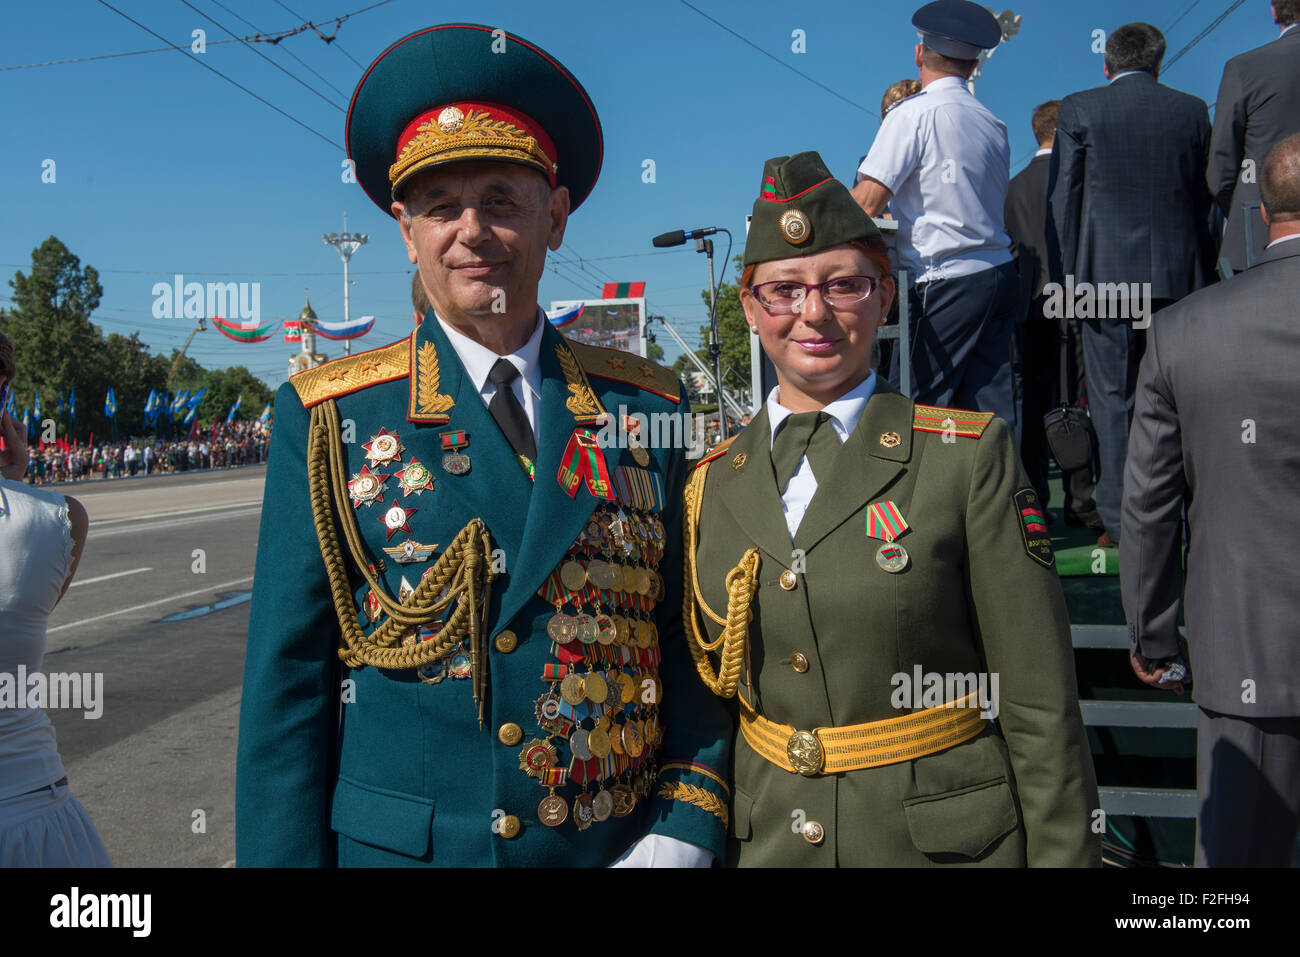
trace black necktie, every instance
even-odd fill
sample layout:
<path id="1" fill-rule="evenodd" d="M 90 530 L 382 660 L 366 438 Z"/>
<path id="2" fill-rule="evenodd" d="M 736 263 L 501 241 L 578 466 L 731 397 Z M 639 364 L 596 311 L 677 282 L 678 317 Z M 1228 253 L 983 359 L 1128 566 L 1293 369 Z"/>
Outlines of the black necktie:
<path id="1" fill-rule="evenodd" d="M 497 387 L 488 404 L 489 411 L 516 454 L 525 456 L 535 463 L 537 451 L 533 432 L 523 408 L 513 392 L 510 384 L 520 375 L 515 365 L 505 358 L 499 358 L 489 372 L 488 381 Z"/>
<path id="2" fill-rule="evenodd" d="M 779 492 L 784 494 L 789 483 L 798 470 L 801 460 L 807 455 L 815 477 L 819 482 L 825 479 L 832 461 L 841 445 L 828 416 L 825 412 L 808 412 L 789 415 L 778 430 L 773 443 L 772 456 Z"/>

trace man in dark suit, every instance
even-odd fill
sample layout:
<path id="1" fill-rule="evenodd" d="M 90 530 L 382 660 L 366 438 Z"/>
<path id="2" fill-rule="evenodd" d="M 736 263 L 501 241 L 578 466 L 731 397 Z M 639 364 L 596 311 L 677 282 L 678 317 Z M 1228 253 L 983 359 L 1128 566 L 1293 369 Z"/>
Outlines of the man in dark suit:
<path id="1" fill-rule="evenodd" d="M 1115 29 L 1106 41 L 1104 73 L 1110 85 L 1070 95 L 1062 101 L 1049 175 L 1049 228 L 1059 244 L 1064 282 L 1065 315 L 1081 319 L 1090 411 L 1099 443 L 1098 510 L 1105 529 L 1097 544 L 1112 545 L 1119 535 L 1123 472 L 1137 369 L 1151 313 L 1204 285 L 1212 277 L 1215 254 L 1209 227 L 1211 198 L 1201 173 L 1207 159 L 1211 127 L 1204 101 L 1159 84 L 1156 79 L 1166 47 L 1162 33 L 1150 24 L 1134 23 Z"/>
<path id="2" fill-rule="evenodd" d="M 1182 559 L 1184 508 L 1188 527 L 1185 621 L 1199 707 L 1197 866 L 1288 866 L 1300 823 L 1300 653 L 1300 592 L 1278 578 L 1294 565 L 1295 515 L 1300 512 L 1294 421 L 1300 390 L 1294 367 L 1300 344 L 1294 306 L 1300 299 L 1300 133 L 1274 146 L 1261 163 L 1261 189 L 1270 242 L 1257 265 L 1162 312 L 1151 328 L 1140 374 L 1127 468 L 1120 553 L 1121 580 L 1135 673 L 1149 685 L 1183 691 L 1179 680 L 1160 683 L 1179 648 L 1178 609 L 1183 590 Z"/>
<path id="3" fill-rule="evenodd" d="M 1263 254 L 1269 231 L 1259 212 L 1260 195 L 1257 168 L 1259 160 L 1276 142 L 1300 130 L 1300 0 L 1275 0 L 1271 5 L 1272 17 L 1282 31 L 1279 39 L 1230 59 L 1224 69 L 1217 100 L 1207 175 L 1208 185 L 1227 221 L 1220 254 L 1227 257 L 1235 271 L 1243 271 Z"/>
<path id="4" fill-rule="evenodd" d="M 1026 474 L 1045 508 L 1049 501 L 1048 474 L 1050 449 L 1042 419 L 1059 401 L 1074 402 L 1078 395 L 1079 377 L 1067 369 L 1067 389 L 1073 383 L 1073 394 L 1060 396 L 1061 348 L 1067 349 L 1067 360 L 1073 359 L 1077 340 L 1074 321 L 1046 316 L 1044 289 L 1050 274 L 1046 263 L 1056 252 L 1047 248 L 1046 231 L 1048 175 L 1060 101 L 1052 100 L 1039 105 L 1032 114 L 1032 126 L 1039 149 L 1029 165 L 1010 181 L 1005 208 L 1005 225 L 1020 272 L 1022 301 L 1027 305 L 1027 314 L 1018 326 L 1016 343 L 1022 383 L 1020 451 Z M 1090 467 L 1063 475 L 1067 501 L 1063 509 L 1067 524 L 1101 525 L 1093 498 L 1093 479 Z M 1082 362 L 1070 363 L 1081 373 Z M 1052 521 L 1052 512 L 1043 512 Z"/>

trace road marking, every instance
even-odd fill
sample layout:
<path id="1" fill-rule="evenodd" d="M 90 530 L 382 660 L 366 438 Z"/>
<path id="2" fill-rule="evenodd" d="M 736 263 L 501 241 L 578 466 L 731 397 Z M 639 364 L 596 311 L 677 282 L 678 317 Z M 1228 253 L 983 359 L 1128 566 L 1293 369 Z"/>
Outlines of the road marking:
<path id="1" fill-rule="evenodd" d="M 252 581 L 252 576 L 247 576 L 240 579 L 179 594 L 106 613 L 89 618 L 47 629 L 46 635 L 72 628 L 78 627 L 108 618 L 202 594 L 206 594 L 240 584 Z"/>
<path id="2" fill-rule="evenodd" d="M 111 536 L 135 534 L 160 529 L 166 529 L 256 515 L 260 514 L 260 503 L 253 506 L 194 516 L 184 516 L 169 520 L 157 521 L 98 530 L 91 529 L 90 536 L 96 540 Z"/>
<path id="3" fill-rule="evenodd" d="M 145 567 L 132 570 L 119 572 L 73 582 L 69 587 L 76 587 L 144 572 L 152 571 L 151 567 Z"/>
<path id="4" fill-rule="evenodd" d="M 162 512 L 146 512 L 139 515 L 100 520 L 92 520 L 89 527 L 91 531 L 107 526 L 145 519 L 156 519 L 208 512 L 217 510 L 261 504 L 262 499 L 258 499 L 238 501 L 224 504 Z"/>

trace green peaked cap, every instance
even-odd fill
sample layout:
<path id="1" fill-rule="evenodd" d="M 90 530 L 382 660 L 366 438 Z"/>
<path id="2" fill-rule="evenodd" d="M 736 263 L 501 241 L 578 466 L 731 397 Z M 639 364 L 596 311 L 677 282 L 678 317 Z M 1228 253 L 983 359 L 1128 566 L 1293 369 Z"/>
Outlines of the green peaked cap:
<path id="1" fill-rule="evenodd" d="M 744 265 L 809 255 L 852 240 L 878 238 L 881 234 L 869 215 L 860 207 L 845 185 L 833 177 L 817 151 L 807 151 L 796 155 L 770 158 L 765 163 L 759 197 L 755 200 L 745 248 Z"/>

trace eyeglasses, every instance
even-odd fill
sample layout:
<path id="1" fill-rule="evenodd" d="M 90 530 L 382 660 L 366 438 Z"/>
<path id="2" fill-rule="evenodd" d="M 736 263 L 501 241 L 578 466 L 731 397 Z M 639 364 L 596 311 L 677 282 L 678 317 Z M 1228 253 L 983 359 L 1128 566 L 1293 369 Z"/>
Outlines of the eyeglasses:
<path id="1" fill-rule="evenodd" d="M 800 313 L 809 294 L 813 289 L 819 289 L 826 304 L 833 308 L 845 308 L 864 301 L 871 296 L 879 284 L 879 278 L 866 276 L 848 276 L 834 278 L 819 284 L 808 284 L 791 280 L 776 280 L 757 284 L 752 287 L 753 296 L 772 314 Z"/>

